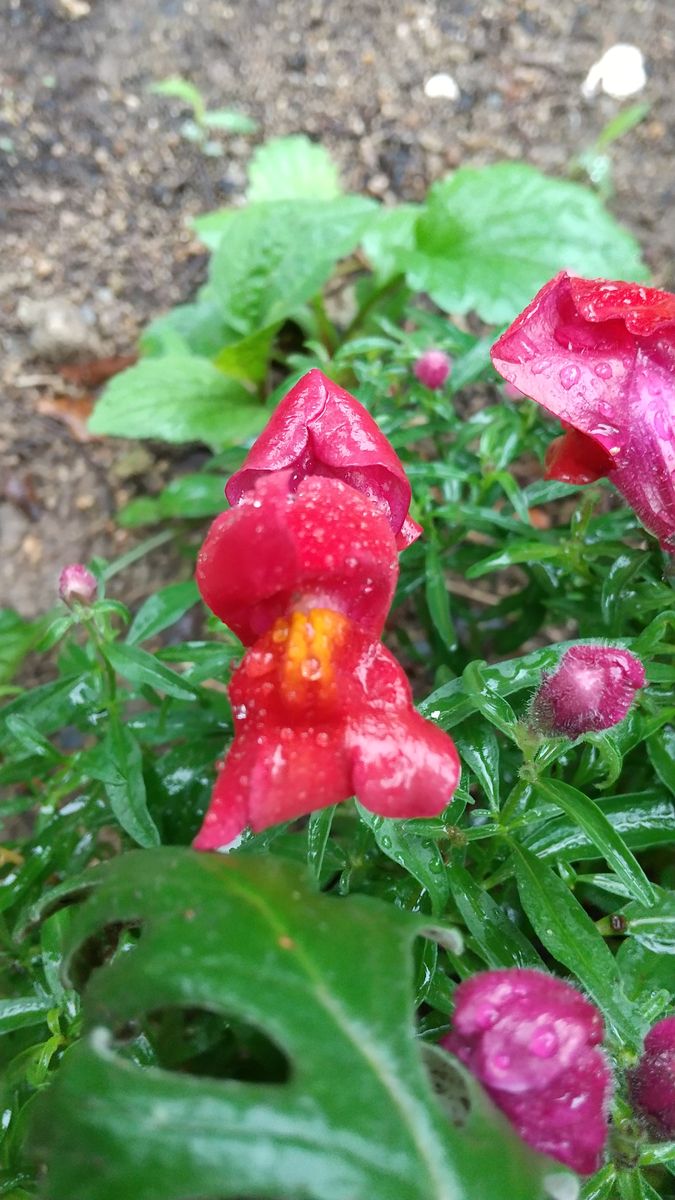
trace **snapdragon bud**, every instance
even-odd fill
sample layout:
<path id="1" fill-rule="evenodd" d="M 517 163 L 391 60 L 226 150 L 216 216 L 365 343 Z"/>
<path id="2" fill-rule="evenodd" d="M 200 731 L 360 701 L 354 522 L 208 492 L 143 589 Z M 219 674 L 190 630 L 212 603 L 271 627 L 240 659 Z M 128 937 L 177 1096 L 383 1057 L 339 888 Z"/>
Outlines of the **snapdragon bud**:
<path id="1" fill-rule="evenodd" d="M 423 385 L 432 390 L 442 389 L 451 372 L 452 363 L 450 358 L 443 350 L 431 349 L 423 353 L 414 364 L 413 370 L 416 377 Z"/>
<path id="2" fill-rule="evenodd" d="M 675 1137 L 675 1015 L 656 1022 L 645 1038 L 643 1055 L 629 1078 L 629 1090 L 633 1105 L 649 1122 L 653 1136 L 661 1140 L 669 1140 Z"/>
<path id="3" fill-rule="evenodd" d="M 628 651 L 617 647 L 597 645 L 577 645 L 570 648 L 562 657 L 556 671 L 545 676 L 530 705 L 529 724 L 541 733 L 574 739 L 585 733 L 607 729 L 621 722 L 628 713 L 637 690 L 644 686 L 645 674 L 643 665 L 637 657 Z"/>
<path id="4" fill-rule="evenodd" d="M 453 1030 L 440 1043 L 458 1058 L 479 1081 L 529 1145 L 585 1175 L 598 1170 L 607 1136 L 607 1110 L 611 1089 L 611 1073 L 602 1049 L 603 1021 L 600 1012 L 572 986 L 559 979 L 536 970 L 514 968 L 479 973 L 457 987 Z"/>
<path id="5" fill-rule="evenodd" d="M 59 575 L 58 588 L 60 598 L 71 608 L 76 602 L 85 605 L 90 605 L 96 598 L 98 586 L 97 581 L 93 574 L 81 563 L 73 563 L 65 566 Z"/>

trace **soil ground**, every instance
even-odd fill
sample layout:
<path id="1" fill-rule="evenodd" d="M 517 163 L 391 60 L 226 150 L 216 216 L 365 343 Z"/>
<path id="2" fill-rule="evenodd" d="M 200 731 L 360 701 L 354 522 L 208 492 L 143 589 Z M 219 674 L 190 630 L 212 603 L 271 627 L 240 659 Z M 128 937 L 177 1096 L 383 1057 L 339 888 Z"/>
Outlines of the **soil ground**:
<path id="1" fill-rule="evenodd" d="M 27 616 L 51 606 L 59 565 L 97 553 L 113 556 L 129 548 L 130 535 L 114 527 L 119 502 L 195 464 L 158 446 L 84 439 L 76 405 L 69 406 L 70 426 L 54 398 L 65 391 L 56 370 L 70 354 L 77 360 L 132 352 L 138 332 L 149 318 L 189 297 L 203 277 L 206 258 L 186 225 L 190 216 L 241 197 L 246 160 L 255 141 L 300 130 L 325 143 L 339 162 L 346 185 L 386 200 L 421 198 L 430 182 L 458 166 L 519 158 L 560 175 L 623 105 L 603 95 L 586 101 L 580 89 L 590 65 L 618 40 L 639 44 L 647 59 L 649 116 L 614 147 L 614 210 L 641 240 L 657 284 L 673 288 L 675 98 L 671 84 L 675 45 L 675 8 L 670 0 L 409 0 L 277 0 L 3 0 L 0 4 L 0 344 L 3 380 L 0 400 L 0 605 L 11 605 Z M 237 107 L 259 121 L 258 135 L 228 140 L 223 158 L 207 159 L 180 137 L 181 106 L 148 94 L 148 83 L 181 74 L 197 85 L 211 107 Z M 164 548 L 121 577 L 131 603 L 182 568 Z M 436 72 L 450 72 L 460 89 L 456 100 L 426 98 L 423 83 Z M 53 299 L 59 328 L 41 332 L 38 302 Z"/>

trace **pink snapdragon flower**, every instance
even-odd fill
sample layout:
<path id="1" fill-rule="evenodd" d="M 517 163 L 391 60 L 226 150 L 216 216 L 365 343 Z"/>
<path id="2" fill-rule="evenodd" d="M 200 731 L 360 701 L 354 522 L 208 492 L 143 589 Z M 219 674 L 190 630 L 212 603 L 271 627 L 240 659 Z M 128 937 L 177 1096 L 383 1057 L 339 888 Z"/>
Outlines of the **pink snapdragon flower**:
<path id="1" fill-rule="evenodd" d="M 400 459 L 371 416 L 355 397 L 329 379 L 319 369 L 312 369 L 304 376 L 281 401 L 239 470 L 232 475 L 225 489 L 230 505 L 238 505 L 260 478 L 273 472 L 288 471 L 289 488 L 294 492 L 306 477 L 316 475 L 341 480 L 379 505 L 387 517 L 400 549 L 407 547 L 421 535 L 421 527 L 409 517 L 411 488 Z"/>
<path id="2" fill-rule="evenodd" d="M 530 705 L 529 718 L 531 725 L 542 733 L 574 739 L 585 733 L 601 731 L 617 724 L 625 718 L 633 702 L 636 691 L 644 686 L 645 674 L 642 662 L 629 651 L 616 647 L 597 645 L 576 645 L 564 652 L 556 671 L 544 675 L 543 680 Z"/>
<path id="3" fill-rule="evenodd" d="M 675 1016 L 670 1016 L 656 1023 L 645 1037 L 643 1054 L 629 1078 L 629 1090 L 633 1106 L 648 1119 L 653 1136 L 661 1140 L 668 1140 L 675 1137 Z"/>
<path id="4" fill-rule="evenodd" d="M 414 363 L 413 370 L 416 377 L 422 384 L 431 390 L 436 390 L 443 387 L 450 375 L 452 364 L 450 357 L 443 350 L 433 349 L 428 349 Z"/>
<path id="5" fill-rule="evenodd" d="M 603 1025 L 601 1013 L 572 986 L 552 976 L 531 969 L 506 969 L 479 973 L 457 987 L 453 1030 L 440 1043 L 460 1060 L 483 1085 L 495 1104 L 505 1113 L 526 1143 L 582 1174 L 591 1174 L 599 1168 L 607 1136 L 607 1110 L 611 1089 L 611 1073 L 601 1048 Z"/>
<path id="6" fill-rule="evenodd" d="M 491 349 L 494 366 L 503 377 L 561 420 L 567 432 L 553 447 L 547 462 L 547 477 L 583 484 L 606 474 L 638 515 L 644 526 L 658 537 L 664 549 L 675 554 L 675 295 L 628 282 L 581 279 L 563 271 L 545 286 Z"/>
<path id="7" fill-rule="evenodd" d="M 87 567 L 80 563 L 67 564 L 61 571 L 58 582 L 58 590 L 60 598 L 70 607 L 75 603 L 79 603 L 83 605 L 91 605 L 96 598 L 98 587 L 97 580 Z"/>

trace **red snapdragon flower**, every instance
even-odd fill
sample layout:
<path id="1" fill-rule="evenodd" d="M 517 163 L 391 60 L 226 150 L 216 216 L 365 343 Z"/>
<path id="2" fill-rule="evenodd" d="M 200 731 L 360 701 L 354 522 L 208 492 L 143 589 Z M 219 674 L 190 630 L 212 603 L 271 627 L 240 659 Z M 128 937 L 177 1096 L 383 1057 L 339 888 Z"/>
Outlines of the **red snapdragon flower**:
<path id="1" fill-rule="evenodd" d="M 341 480 L 377 503 L 386 514 L 400 550 L 407 547 L 421 534 L 421 527 L 408 516 L 412 490 L 399 458 L 366 409 L 348 392 L 331 381 L 319 369 L 312 369 L 284 397 L 248 454 L 243 466 L 230 479 L 225 490 L 230 504 L 237 505 L 254 487 L 258 480 L 272 472 L 289 471 L 289 486 L 293 492 L 307 476 L 322 476 Z"/>
<path id="2" fill-rule="evenodd" d="M 210 806 L 193 846 L 202 851 L 230 844 L 249 825 L 256 831 L 356 795 L 365 807 L 387 817 L 433 816 L 446 806 L 459 778 L 459 761 L 451 738 L 414 711 L 409 684 L 401 667 L 387 650 L 340 613 L 324 608 L 312 608 L 277 618 L 271 629 L 248 651 L 232 679 L 229 691 L 234 715 L 235 739 L 218 775 Z"/>
<path id="3" fill-rule="evenodd" d="M 305 478 L 289 489 L 290 471 L 280 471 L 257 479 L 240 504 L 215 518 L 198 557 L 196 579 L 205 603 L 249 646 L 265 633 L 277 618 L 285 615 L 302 596 L 302 607 L 328 607 L 344 614 L 376 638 L 381 633 L 394 593 L 398 571 L 398 559 L 394 536 L 384 512 L 368 499 L 340 480 L 321 477 Z"/>
<path id="4" fill-rule="evenodd" d="M 648 530 L 658 536 L 664 549 L 675 554 L 675 295 L 630 283 L 582 279 L 563 272 L 549 282 L 494 345 L 491 359 L 502 376 L 560 419 L 568 432 L 551 447 L 547 461 L 547 477 L 583 484 L 607 474 Z"/>
<path id="5" fill-rule="evenodd" d="M 531 724 L 541 732 L 574 739 L 585 733 L 601 731 L 617 724 L 625 718 L 634 700 L 636 692 L 645 685 L 645 672 L 642 662 L 633 653 L 619 647 L 580 644 L 569 648 L 563 655 L 556 670 L 545 674 L 541 684 L 530 705 L 529 716 Z"/>
<path id="6" fill-rule="evenodd" d="M 659 1140 L 669 1140 L 675 1136 L 675 1015 L 661 1020 L 652 1027 L 645 1038 L 643 1053 L 636 1067 L 629 1075 L 629 1089 L 632 1102 L 637 1110 L 645 1116 L 650 1124 L 652 1135 Z"/>
<path id="7" fill-rule="evenodd" d="M 517 968 L 482 972 L 463 982 L 456 990 L 453 1029 L 440 1043 L 469 1068 L 529 1145 L 585 1175 L 598 1170 L 607 1136 L 607 1110 L 611 1089 L 611 1073 L 601 1048 L 603 1025 L 601 1013 L 572 986 L 540 971 Z"/>

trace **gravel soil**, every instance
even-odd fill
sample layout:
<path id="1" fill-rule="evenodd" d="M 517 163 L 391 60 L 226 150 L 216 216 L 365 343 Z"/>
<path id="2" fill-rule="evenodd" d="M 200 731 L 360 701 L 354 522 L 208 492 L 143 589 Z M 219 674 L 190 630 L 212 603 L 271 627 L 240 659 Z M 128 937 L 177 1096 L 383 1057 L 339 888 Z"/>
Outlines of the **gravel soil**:
<path id="1" fill-rule="evenodd" d="M 200 455 L 169 453 L 161 446 L 87 439 L 83 424 L 90 398 L 85 384 L 64 384 L 58 368 L 106 355 L 131 354 L 139 330 L 149 318 L 190 297 L 204 275 L 205 259 L 187 224 L 189 217 L 241 197 L 247 159 L 256 140 L 300 130 L 326 143 L 340 164 L 345 185 L 388 201 L 421 198 L 430 182 L 460 165 L 519 159 L 560 175 L 623 105 L 604 95 L 584 100 L 580 85 L 605 48 L 620 40 L 638 44 L 646 57 L 648 117 L 614 147 L 614 210 L 641 240 L 657 284 L 673 288 L 675 98 L 671 84 L 675 45 L 675 8 L 670 0 L 520 0 L 389 0 L 323 0 L 4 0 L 0 6 L 0 349 L 2 354 L 0 404 L 0 602 L 30 616 L 51 605 L 59 567 L 64 561 L 126 552 L 134 538 L 114 526 L 118 504 L 144 489 L 157 490 L 176 470 L 194 469 Z M 260 122 L 256 137 L 228 139 L 222 158 L 206 158 L 180 136 L 182 106 L 147 93 L 149 83 L 182 74 L 198 86 L 210 107 L 236 107 Z M 133 602 L 186 568 L 163 548 L 121 577 L 125 600 Z M 437 72 L 450 72 L 460 91 L 455 100 L 426 98 L 423 83 Z"/>

